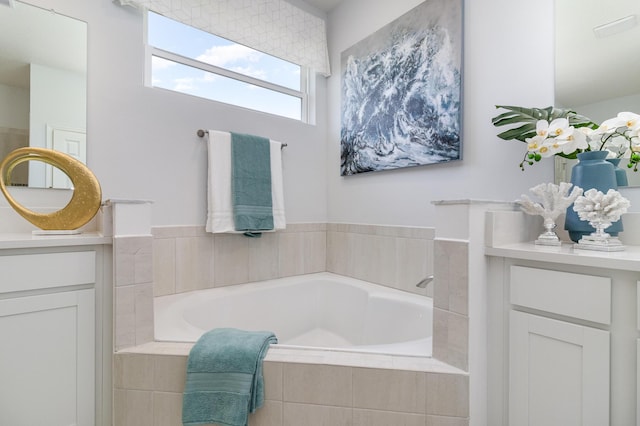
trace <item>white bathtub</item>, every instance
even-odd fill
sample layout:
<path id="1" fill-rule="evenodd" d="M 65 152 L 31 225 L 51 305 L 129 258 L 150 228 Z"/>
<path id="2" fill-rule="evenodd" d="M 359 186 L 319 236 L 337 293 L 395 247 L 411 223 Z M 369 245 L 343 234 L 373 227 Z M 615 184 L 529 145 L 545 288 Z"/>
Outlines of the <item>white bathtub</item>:
<path id="1" fill-rule="evenodd" d="M 195 342 L 204 332 L 214 328 L 230 327 L 248 330 L 270 330 L 277 335 L 280 347 L 324 349 L 359 352 L 371 352 L 394 355 L 431 356 L 432 314 L 432 299 L 358 280 L 329 273 L 318 273 L 159 297 L 155 297 L 155 341 Z"/>

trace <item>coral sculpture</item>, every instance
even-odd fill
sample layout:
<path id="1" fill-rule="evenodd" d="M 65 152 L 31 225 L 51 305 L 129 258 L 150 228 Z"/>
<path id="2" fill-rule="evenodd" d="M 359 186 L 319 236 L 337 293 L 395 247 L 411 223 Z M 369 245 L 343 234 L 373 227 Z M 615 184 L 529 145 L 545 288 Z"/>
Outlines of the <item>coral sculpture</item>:
<path id="1" fill-rule="evenodd" d="M 559 245 L 561 244 L 559 239 L 553 230 L 556 226 L 555 221 L 560 214 L 564 213 L 567 207 L 571 205 L 583 192 L 582 188 L 578 187 L 566 182 L 562 182 L 558 185 L 551 183 L 546 183 L 540 184 L 530 189 L 530 192 L 540 198 L 540 203 L 532 201 L 528 196 L 522 195 L 520 200 L 516 201 L 524 212 L 531 215 L 542 215 L 544 222 L 545 232 L 539 236 L 535 243 L 545 245 Z"/>
<path id="2" fill-rule="evenodd" d="M 623 250 L 622 245 L 619 240 L 604 232 L 604 230 L 620 219 L 623 214 L 627 212 L 630 202 L 617 191 L 610 188 L 606 194 L 595 189 L 590 189 L 584 193 L 584 195 L 577 198 L 574 204 L 573 210 L 577 212 L 580 219 L 589 223 L 596 230 L 590 235 L 582 238 L 577 245 L 578 248 L 583 248 L 612 251 L 613 250 Z"/>

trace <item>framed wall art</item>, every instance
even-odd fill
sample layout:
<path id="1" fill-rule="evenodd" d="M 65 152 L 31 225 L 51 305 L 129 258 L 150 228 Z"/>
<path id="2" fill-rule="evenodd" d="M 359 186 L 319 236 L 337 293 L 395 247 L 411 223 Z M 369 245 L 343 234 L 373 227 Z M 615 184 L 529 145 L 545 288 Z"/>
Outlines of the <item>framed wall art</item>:
<path id="1" fill-rule="evenodd" d="M 462 0 L 428 0 L 341 53 L 341 175 L 352 175 L 360 173 L 447 162 L 461 159 L 462 87 Z"/>

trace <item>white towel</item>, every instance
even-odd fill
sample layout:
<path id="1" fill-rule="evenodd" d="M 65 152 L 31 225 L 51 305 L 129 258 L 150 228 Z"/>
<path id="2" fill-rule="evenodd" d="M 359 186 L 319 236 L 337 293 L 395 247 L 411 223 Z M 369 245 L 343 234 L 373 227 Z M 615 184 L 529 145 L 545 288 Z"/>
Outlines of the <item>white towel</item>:
<path id="1" fill-rule="evenodd" d="M 275 229 L 286 229 L 285 209 L 283 185 L 282 160 L 282 143 L 276 141 L 270 140 L 270 155 L 271 177 L 272 202 L 274 226 Z"/>
<path id="2" fill-rule="evenodd" d="M 236 231 L 234 225 L 231 186 L 231 133 L 209 130 L 208 145 L 208 210 L 206 226 L 206 231 L 213 233 L 241 233 L 244 231 Z M 283 183 L 281 149 L 282 143 L 270 140 L 270 156 L 272 191 L 272 200 L 274 224 L 274 229 L 286 229 Z"/>

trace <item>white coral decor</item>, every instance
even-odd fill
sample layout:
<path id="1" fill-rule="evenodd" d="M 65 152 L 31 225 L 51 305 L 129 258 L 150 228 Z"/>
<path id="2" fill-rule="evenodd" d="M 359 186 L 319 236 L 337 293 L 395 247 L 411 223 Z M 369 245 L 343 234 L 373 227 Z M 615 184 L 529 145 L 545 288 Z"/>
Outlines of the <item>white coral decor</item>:
<path id="1" fill-rule="evenodd" d="M 574 186 L 570 183 L 562 182 L 558 185 L 551 183 L 544 183 L 530 188 L 530 192 L 540 198 L 541 203 L 535 202 L 525 195 L 522 195 L 520 200 L 516 201 L 524 212 L 531 215 L 541 215 L 544 220 L 545 233 L 541 234 L 535 242 L 536 244 L 551 245 L 559 245 L 561 244 L 559 239 L 553 230 L 555 227 L 555 219 L 567 210 L 565 209 L 572 204 L 583 192 L 582 188 Z"/>
<path id="2" fill-rule="evenodd" d="M 540 215 L 547 219 L 555 220 L 559 215 L 565 212 L 566 208 L 578 198 L 583 192 L 582 188 L 574 186 L 569 194 L 569 190 L 572 186 L 572 183 L 562 182 L 558 185 L 551 183 L 543 183 L 529 189 L 531 193 L 538 196 L 541 200 L 541 204 L 534 202 L 526 195 L 522 195 L 522 199 L 516 201 L 524 212 L 533 215 Z"/>
<path id="3" fill-rule="evenodd" d="M 577 212 L 580 219 L 584 221 L 588 221 L 592 226 L 598 230 L 604 230 L 619 219 L 626 212 L 631 203 L 626 199 L 616 190 L 609 189 L 606 194 L 595 189 L 590 189 L 581 196 L 576 199 L 573 209 Z"/>

